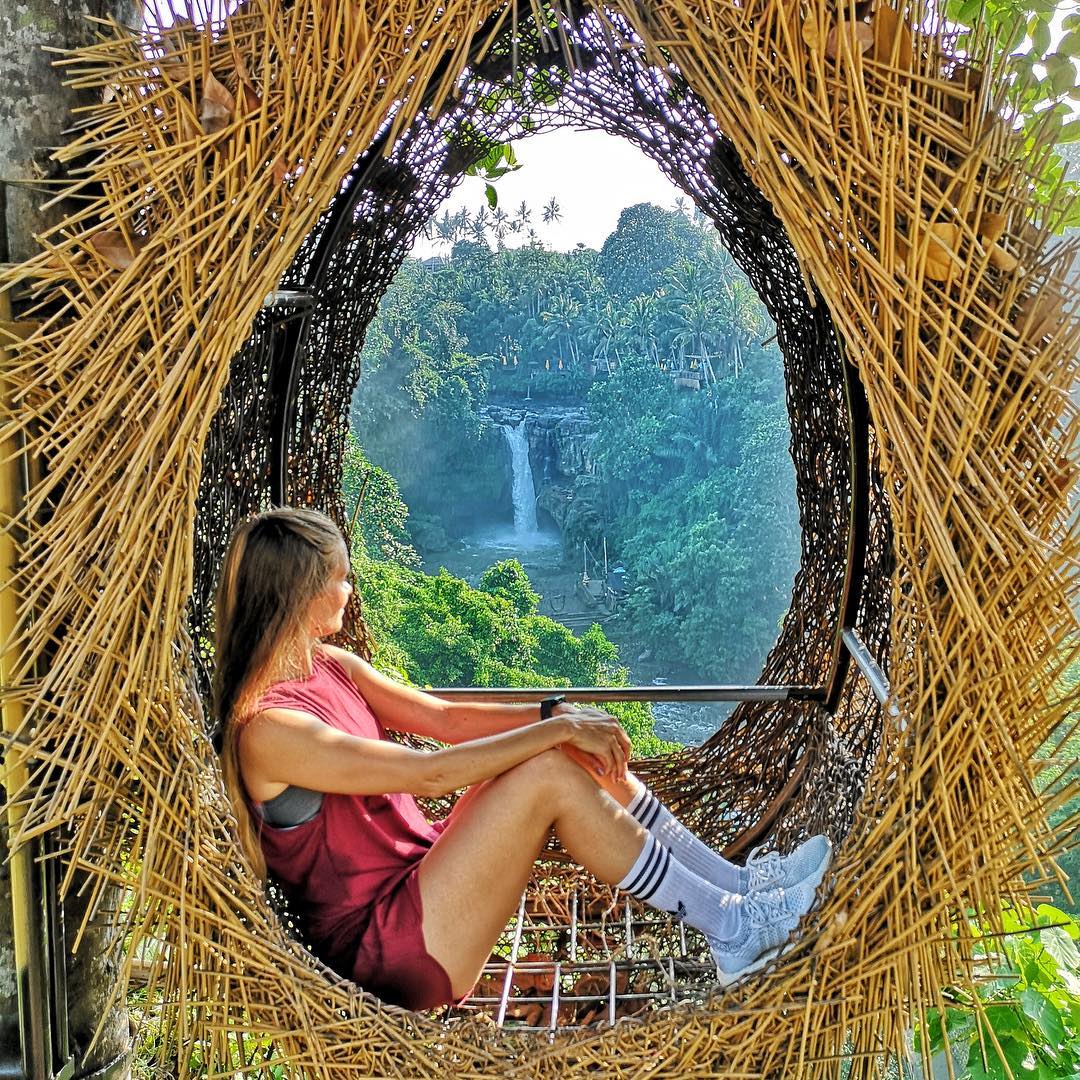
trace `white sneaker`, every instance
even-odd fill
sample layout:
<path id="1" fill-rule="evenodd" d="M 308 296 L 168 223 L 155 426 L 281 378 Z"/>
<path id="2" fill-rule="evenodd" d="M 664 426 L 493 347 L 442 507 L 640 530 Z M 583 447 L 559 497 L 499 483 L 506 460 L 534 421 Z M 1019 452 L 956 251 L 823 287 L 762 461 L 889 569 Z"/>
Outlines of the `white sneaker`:
<path id="1" fill-rule="evenodd" d="M 787 855 L 782 855 L 774 851 L 760 854 L 761 848 L 753 849 L 745 862 L 749 877 L 747 893 L 755 892 L 775 887 L 790 888 L 802 882 L 809 882 L 815 890 L 823 878 L 832 858 L 832 844 L 825 835 L 819 834 L 809 838 Z"/>
<path id="2" fill-rule="evenodd" d="M 717 968 L 718 982 L 726 986 L 763 967 L 782 954 L 792 931 L 814 904 L 816 887 L 804 880 L 789 888 L 776 888 L 761 890 L 744 896 L 740 909 L 742 923 L 740 933 L 730 940 L 708 939 Z"/>

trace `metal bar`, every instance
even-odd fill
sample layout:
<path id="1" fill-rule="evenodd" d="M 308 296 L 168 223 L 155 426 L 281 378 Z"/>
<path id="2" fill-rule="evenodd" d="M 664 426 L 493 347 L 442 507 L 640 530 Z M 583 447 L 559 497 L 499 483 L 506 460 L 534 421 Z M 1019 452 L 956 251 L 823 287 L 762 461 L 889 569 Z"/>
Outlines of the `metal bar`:
<path id="1" fill-rule="evenodd" d="M 22 1070 L 30 1080 L 50 1080 L 53 1065 L 51 1020 L 48 990 L 48 960 L 39 890 L 35 888 L 35 842 L 23 843 L 9 856 L 10 890 L 13 909 L 12 939 L 17 986 Z M 0 521 L 17 520 L 25 505 L 25 457 L 20 439 L 10 434 L 0 445 Z M 0 530 L 0 642 L 10 642 L 18 625 L 18 601 L 13 586 L 17 564 L 16 544 L 10 528 Z M 11 800 L 11 793 L 20 791 L 29 779 L 25 760 L 15 741 L 8 742 L 3 755 L 0 781 L 7 794 L 5 809 L 8 838 L 17 835 L 24 813 L 23 806 Z M 11 415 L 13 396 L 6 372 L 14 357 L 5 343 L 27 326 L 11 322 L 10 294 L 4 291 L 0 296 L 0 410 L 5 419 Z M 0 726 L 5 735 L 16 735 L 25 719 L 21 701 L 13 695 L 4 694 L 0 706 Z M 0 650 L 0 689 L 10 690 L 14 659 L 11 648 Z"/>
<path id="2" fill-rule="evenodd" d="M 561 961 L 556 961 L 554 965 L 554 976 L 551 1002 L 550 1025 L 551 1032 L 554 1033 L 558 1025 L 560 983 L 561 973 Z"/>
<path id="3" fill-rule="evenodd" d="M 894 700 L 890 703 L 891 688 L 886 676 L 856 631 L 851 628 L 843 628 L 842 633 L 842 640 L 846 650 L 868 682 L 875 697 L 883 707 L 887 707 L 890 715 L 895 716 L 899 715 L 899 710 Z"/>
<path id="4" fill-rule="evenodd" d="M 850 655 L 843 647 L 842 636 L 845 628 L 855 626 L 862 597 L 869 532 L 869 407 L 858 371 L 845 356 L 842 361 L 844 390 L 848 416 L 849 450 L 850 502 L 846 569 L 824 707 L 830 714 L 836 711 L 849 669 Z"/>
<path id="5" fill-rule="evenodd" d="M 570 952 L 570 958 L 572 964 L 577 961 L 578 912 L 579 895 L 576 888 L 572 895 L 571 902 Z"/>
<path id="6" fill-rule="evenodd" d="M 446 700 L 472 700 L 503 703 L 537 703 L 552 695 L 562 695 L 570 702 L 669 701 L 776 701 L 799 700 L 825 701 L 825 687 L 797 685 L 702 685 L 691 686 L 570 687 L 522 688 L 492 687 L 442 687 L 427 691 Z"/>
<path id="7" fill-rule="evenodd" d="M 496 1021 L 497 1026 L 501 1028 L 504 1023 L 508 1005 L 509 996 L 513 981 L 515 967 L 519 952 L 524 920 L 525 894 L 523 893 L 519 905 L 517 917 L 517 923 L 511 948 L 511 955 L 507 968 L 498 1011 Z"/>

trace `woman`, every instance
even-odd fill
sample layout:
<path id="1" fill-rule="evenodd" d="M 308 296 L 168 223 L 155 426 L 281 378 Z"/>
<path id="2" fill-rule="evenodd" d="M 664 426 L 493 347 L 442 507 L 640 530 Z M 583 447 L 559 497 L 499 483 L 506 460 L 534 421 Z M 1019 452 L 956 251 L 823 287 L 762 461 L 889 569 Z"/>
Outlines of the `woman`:
<path id="1" fill-rule="evenodd" d="M 419 1010 L 466 997 L 518 903 L 537 855 L 553 827 L 568 852 L 599 879 L 679 917 L 707 935 L 723 983 L 767 963 L 810 907 L 831 855 L 827 839 L 814 836 L 787 857 L 772 855 L 741 868 L 727 862 L 687 831 L 626 768 L 631 744 L 615 719 L 599 711 L 562 704 L 516 705 L 450 703 L 387 679 L 361 658 L 322 641 L 340 630 L 351 588 L 347 547 L 332 520 L 312 510 L 282 509 L 259 514 L 237 528 L 223 564 L 217 600 L 215 701 L 222 737 L 223 768 L 246 853 L 260 874 L 270 871 L 288 894 L 314 951 L 325 963 L 387 1001 Z M 468 787 L 448 818 L 431 825 L 420 812 L 413 796 L 443 796 Z M 384 727 L 436 739 L 447 747 L 425 752 L 385 740 Z"/>

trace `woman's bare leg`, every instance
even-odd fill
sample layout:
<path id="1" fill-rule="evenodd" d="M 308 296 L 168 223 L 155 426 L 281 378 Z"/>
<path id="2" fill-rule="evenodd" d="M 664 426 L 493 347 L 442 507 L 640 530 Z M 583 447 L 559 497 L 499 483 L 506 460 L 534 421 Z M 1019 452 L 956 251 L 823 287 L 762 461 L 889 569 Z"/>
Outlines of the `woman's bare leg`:
<path id="1" fill-rule="evenodd" d="M 560 751 L 580 765 L 597 784 L 611 795 L 620 806 L 626 807 L 642 789 L 643 785 L 633 774 L 628 772 L 625 778 L 597 772 L 595 762 L 587 755 L 569 746 L 563 746 Z"/>
<path id="2" fill-rule="evenodd" d="M 476 981 L 495 943 L 518 904 L 536 858 L 553 824 L 569 853 L 600 880 L 611 885 L 621 881 L 641 851 L 647 832 L 598 786 L 593 777 L 561 752 L 550 750 L 471 790 L 454 810 L 447 827 L 420 865 L 419 878 L 426 949 L 447 971 L 455 994 L 465 993 Z"/>

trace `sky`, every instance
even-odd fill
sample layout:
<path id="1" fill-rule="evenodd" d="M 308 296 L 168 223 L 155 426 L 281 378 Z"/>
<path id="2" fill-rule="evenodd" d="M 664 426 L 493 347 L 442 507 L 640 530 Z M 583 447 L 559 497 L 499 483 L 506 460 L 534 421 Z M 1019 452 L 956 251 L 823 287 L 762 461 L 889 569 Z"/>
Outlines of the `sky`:
<path id="1" fill-rule="evenodd" d="M 564 251 L 574 248 L 579 241 L 597 250 L 616 226 L 623 207 L 646 201 L 670 209 L 683 193 L 665 177 L 656 164 L 626 140 L 600 132 L 557 129 L 514 141 L 514 150 L 522 168 L 499 179 L 495 184 L 501 208 L 512 214 L 523 199 L 533 210 L 532 226 L 549 249 Z M 485 181 L 477 177 L 465 177 L 453 194 L 437 209 L 436 218 L 447 210 L 452 214 L 464 207 L 473 213 L 485 204 Z M 417 258 L 446 253 L 446 247 L 420 239 L 410 253 Z M 544 225 L 541 211 L 554 195 L 563 216 L 556 225 Z M 514 248 L 528 241 L 526 232 L 506 235 L 505 244 Z"/>

